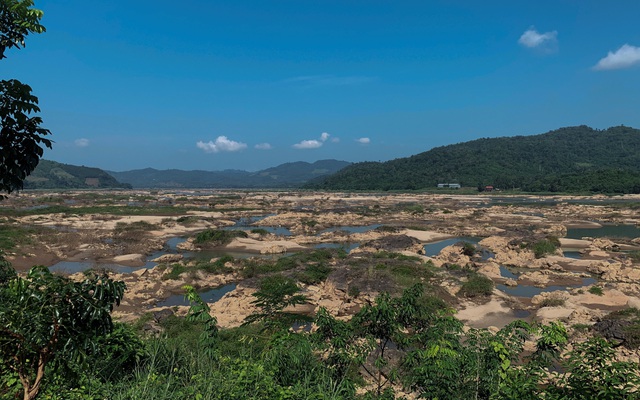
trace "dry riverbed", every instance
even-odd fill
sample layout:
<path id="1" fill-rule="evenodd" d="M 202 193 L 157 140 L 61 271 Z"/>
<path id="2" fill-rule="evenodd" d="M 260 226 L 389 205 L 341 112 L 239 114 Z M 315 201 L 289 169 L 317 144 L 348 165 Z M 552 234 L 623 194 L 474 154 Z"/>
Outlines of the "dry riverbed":
<path id="1" fill-rule="evenodd" d="M 300 286 L 310 302 L 298 311 L 312 313 L 321 306 L 342 318 L 349 318 L 382 290 L 398 293 L 408 284 L 422 281 L 432 293 L 458 311 L 458 317 L 472 327 L 500 327 L 518 318 L 542 321 L 562 320 L 570 327 L 594 324 L 611 311 L 640 306 L 640 217 L 638 196 L 613 197 L 463 196 L 428 194 L 366 194 L 299 192 L 194 191 L 124 191 L 80 192 L 23 192 L 0 203 L 5 255 L 21 273 L 38 264 L 49 266 L 60 273 L 73 273 L 88 268 L 112 270 L 115 277 L 128 283 L 125 300 L 113 315 L 129 322 L 147 313 L 164 309 L 184 313 L 187 307 L 179 301 L 183 284 L 193 285 L 204 293 L 212 293 L 211 307 L 221 326 L 237 326 L 254 310 L 251 302 L 260 278 L 271 272 L 270 267 L 301 280 Z M 245 233 L 219 245 L 195 243 L 195 235 L 206 230 L 238 230 Z M 461 295 L 461 288 L 476 275 L 489 278 L 495 286 L 489 295 Z M 319 281 L 308 281 L 309 265 L 321 265 L 330 271 Z M 543 240 L 557 245 L 541 253 Z M 299 254 L 317 254 L 306 258 Z"/>

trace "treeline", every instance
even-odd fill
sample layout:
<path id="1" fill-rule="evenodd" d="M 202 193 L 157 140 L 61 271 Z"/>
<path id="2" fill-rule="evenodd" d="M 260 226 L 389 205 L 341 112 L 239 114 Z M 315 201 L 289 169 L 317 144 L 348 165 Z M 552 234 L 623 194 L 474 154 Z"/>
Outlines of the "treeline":
<path id="1" fill-rule="evenodd" d="M 539 135 L 480 139 L 468 142 L 436 148 L 423 153 L 382 163 L 372 162 L 358 163 L 346 168 L 331 176 L 311 182 L 306 188 L 337 190 L 413 190 L 437 187 L 437 183 L 458 183 L 467 187 L 484 187 L 489 185 L 502 189 L 518 189 L 526 191 L 547 191 L 609 193 L 640 193 L 640 130 L 622 126 L 599 130 L 583 126 L 560 129 Z"/>

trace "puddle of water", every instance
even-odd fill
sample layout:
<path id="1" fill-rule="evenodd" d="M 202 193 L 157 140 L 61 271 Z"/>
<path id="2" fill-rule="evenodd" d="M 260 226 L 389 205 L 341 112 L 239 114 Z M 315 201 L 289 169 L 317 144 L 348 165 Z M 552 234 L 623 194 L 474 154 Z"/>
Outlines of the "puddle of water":
<path id="1" fill-rule="evenodd" d="M 504 266 L 499 266 L 500 270 L 501 276 L 508 279 L 512 279 L 517 280 L 519 276 L 519 274 L 513 272 L 506 267 Z"/>
<path id="2" fill-rule="evenodd" d="M 214 303 L 221 299 L 225 294 L 230 292 L 236 289 L 237 283 L 233 283 L 225 285 L 216 288 L 203 291 L 199 292 L 200 298 L 206 303 Z M 185 299 L 184 294 L 175 294 L 166 299 L 162 301 L 157 303 L 158 307 L 187 306 L 191 304 Z"/>
<path id="3" fill-rule="evenodd" d="M 341 231 L 346 232 L 350 234 L 359 233 L 365 233 L 375 229 L 383 225 L 380 224 L 372 224 L 374 225 L 360 226 L 339 226 L 325 229 L 318 233 L 318 235 L 325 233 L 332 232 L 337 232 Z"/>
<path id="4" fill-rule="evenodd" d="M 581 259 L 582 257 L 582 253 L 581 255 L 580 251 L 563 251 L 564 257 L 574 259 Z"/>
<path id="5" fill-rule="evenodd" d="M 541 288 L 525 285 L 519 285 L 515 287 L 511 287 L 501 284 L 496 285 L 496 288 L 512 296 L 519 297 L 531 298 L 534 296 L 544 292 L 549 292 L 574 288 L 578 288 L 591 285 L 597 283 L 597 280 L 593 278 L 582 278 L 582 282 L 580 284 L 563 286 L 554 285 Z"/>
<path id="6" fill-rule="evenodd" d="M 550 292 L 560 290 L 566 290 L 570 288 L 578 288 L 591 285 L 597 283 L 596 279 L 588 277 L 589 278 L 581 278 L 582 280 L 581 284 L 562 286 L 558 285 L 554 285 L 543 288 L 533 286 L 518 284 L 518 286 L 513 287 L 502 284 L 496 285 L 496 288 L 512 296 L 530 298 L 544 292 Z M 500 265 L 500 273 L 503 278 L 518 280 L 520 273 L 512 271 L 506 267 Z"/>
<path id="7" fill-rule="evenodd" d="M 473 237 L 457 237 L 444 240 L 426 244 L 424 247 L 425 253 L 426 256 L 433 257 L 437 256 L 443 248 L 462 242 L 467 242 L 472 244 L 477 245 L 481 239 Z"/>
<path id="8" fill-rule="evenodd" d="M 170 253 L 171 252 L 178 252 L 177 245 L 186 241 L 186 238 L 180 237 L 175 237 L 168 239 L 165 245 L 166 245 Z"/>
<path id="9" fill-rule="evenodd" d="M 603 238 L 601 237 L 618 238 L 633 238 L 640 237 L 640 228 L 634 225 L 605 225 L 605 226 L 593 228 L 568 228 L 566 237 L 572 239 L 580 239 L 584 237 Z"/>

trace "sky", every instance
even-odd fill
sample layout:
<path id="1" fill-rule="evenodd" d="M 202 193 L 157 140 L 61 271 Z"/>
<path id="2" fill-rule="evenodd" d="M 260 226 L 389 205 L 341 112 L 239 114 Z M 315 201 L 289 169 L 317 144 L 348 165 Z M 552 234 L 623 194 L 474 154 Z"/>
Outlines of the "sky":
<path id="1" fill-rule="evenodd" d="M 148 1 L 35 0 L 35 7 L 44 11 L 42 22 L 47 32 L 27 37 L 25 49 L 9 49 L 0 63 L 1 79 L 15 78 L 29 84 L 40 101 L 41 115 L 55 142 L 44 158 L 60 162 L 119 171 L 144 168 L 255 171 L 288 162 L 333 159 L 349 161 L 383 161 L 412 155 L 437 147 L 480 138 L 539 134 L 565 126 L 586 125 L 600 129 L 621 125 L 640 128 L 640 0 L 439 1 L 321 0 Z"/>

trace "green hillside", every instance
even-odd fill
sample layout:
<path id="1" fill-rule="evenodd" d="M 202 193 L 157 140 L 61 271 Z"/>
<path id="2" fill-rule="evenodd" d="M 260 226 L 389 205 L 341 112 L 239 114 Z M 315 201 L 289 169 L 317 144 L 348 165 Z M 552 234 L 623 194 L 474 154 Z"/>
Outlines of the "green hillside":
<path id="1" fill-rule="evenodd" d="M 60 189 L 93 188 L 130 188 L 130 185 L 124 184 L 119 182 L 113 177 L 101 169 L 82 166 L 69 165 L 47 160 L 41 160 L 35 170 L 28 176 L 24 182 L 24 189 Z"/>
<path id="2" fill-rule="evenodd" d="M 488 185 L 503 189 L 518 189 L 526 191 L 618 193 L 640 193 L 640 130 L 622 126 L 599 130 L 584 126 L 563 128 L 539 135 L 495 138 L 486 138 L 437 148 L 409 157 L 383 162 L 366 162 L 354 164 L 333 175 L 311 182 L 306 188 L 337 190 L 410 190 L 434 188 L 440 183 L 458 183 L 463 186 L 483 188 Z"/>

